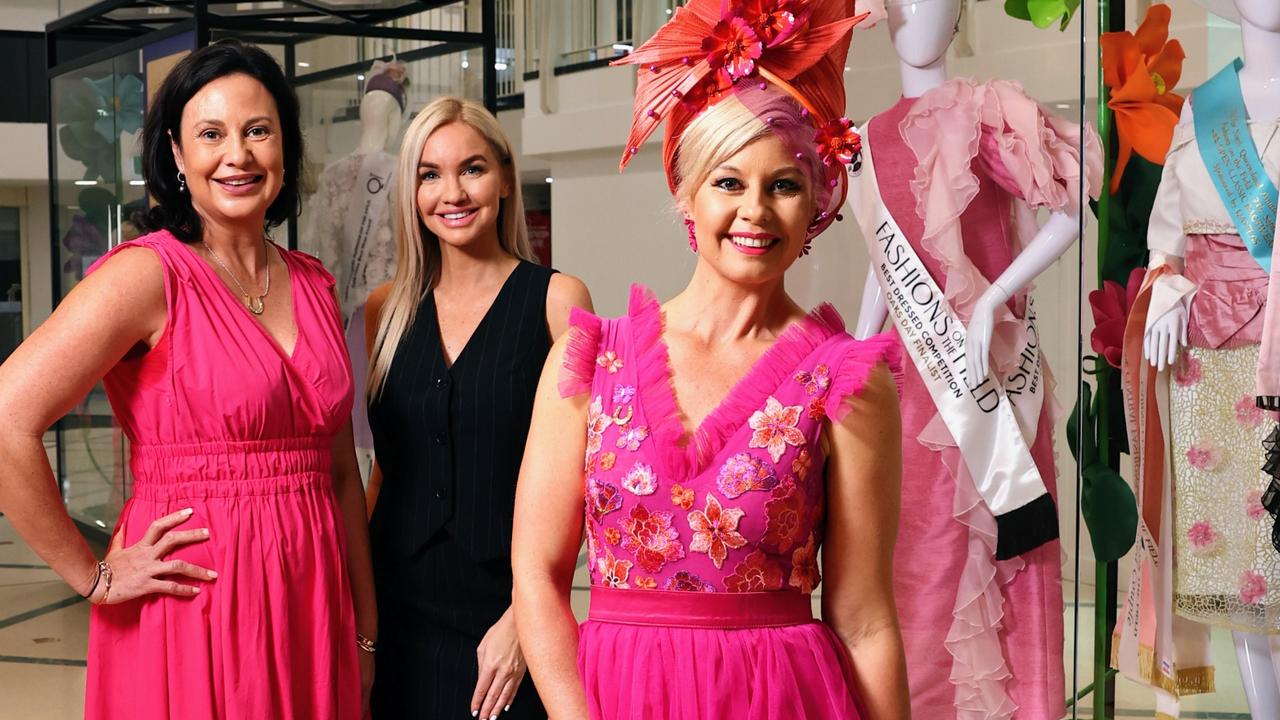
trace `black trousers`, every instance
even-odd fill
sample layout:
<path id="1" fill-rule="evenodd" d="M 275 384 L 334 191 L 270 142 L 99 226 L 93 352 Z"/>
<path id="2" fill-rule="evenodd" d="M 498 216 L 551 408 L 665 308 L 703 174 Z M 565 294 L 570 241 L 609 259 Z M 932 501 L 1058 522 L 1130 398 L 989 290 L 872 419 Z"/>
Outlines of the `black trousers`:
<path id="1" fill-rule="evenodd" d="M 510 606 L 512 579 L 509 558 L 476 560 L 444 530 L 409 558 L 374 543 L 374 568 L 379 610 L 379 632 L 375 679 L 372 695 L 372 711 L 374 720 L 471 718 L 471 701 L 478 678 L 477 648 L 484 635 Z M 544 720 L 548 717 L 527 674 L 507 713 L 498 708 L 498 716 L 506 720 Z"/>

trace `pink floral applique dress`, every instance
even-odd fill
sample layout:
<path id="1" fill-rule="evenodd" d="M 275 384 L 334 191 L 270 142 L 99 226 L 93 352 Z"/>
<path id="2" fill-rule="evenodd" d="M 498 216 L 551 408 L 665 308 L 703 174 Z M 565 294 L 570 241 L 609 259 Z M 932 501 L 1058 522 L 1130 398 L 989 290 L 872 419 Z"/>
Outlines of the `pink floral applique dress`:
<path id="1" fill-rule="evenodd" d="M 689 438 L 675 398 L 659 303 L 648 289 L 633 286 L 627 316 L 605 320 L 576 309 L 571 320 L 574 329 L 559 387 L 563 396 L 590 392 L 587 433 L 585 521 L 592 587 L 590 617 L 581 627 L 578 662 L 593 720 L 638 719 L 690 720 L 715 718 L 856 720 L 867 717 L 857 696 L 846 651 L 832 630 L 812 617 L 811 593 L 821 580 L 817 557 L 823 538 L 825 456 L 819 439 L 825 422 L 842 418 L 876 363 L 886 362 L 899 373 L 898 342 L 886 334 L 860 343 L 849 336 L 833 307 L 823 305 L 786 331 Z"/>

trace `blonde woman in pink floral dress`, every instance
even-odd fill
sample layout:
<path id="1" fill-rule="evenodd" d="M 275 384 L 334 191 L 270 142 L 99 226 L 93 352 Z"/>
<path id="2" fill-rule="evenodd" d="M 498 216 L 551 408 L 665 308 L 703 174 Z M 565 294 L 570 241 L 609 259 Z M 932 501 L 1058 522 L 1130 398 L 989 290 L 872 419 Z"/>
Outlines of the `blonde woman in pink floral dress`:
<path id="1" fill-rule="evenodd" d="M 575 310 L 571 330 L 553 349 L 543 373 L 517 491 L 513 544 L 514 606 L 522 647 L 545 706 L 552 718 L 898 720 L 910 716 L 903 649 L 894 608 L 891 575 L 901 473 L 896 341 L 887 336 L 856 342 L 830 305 L 805 314 L 785 292 L 785 272 L 831 222 L 859 142 L 846 119 L 840 73 L 854 21 L 845 2 L 797 2 L 795 18 L 759 15 L 745 7 L 721 9 L 720 0 L 694 0 L 657 36 L 628 59 L 643 66 L 627 159 L 662 118 L 669 122 L 664 152 L 669 180 L 699 260 L 687 288 L 663 306 L 647 288 L 633 286 L 626 315 L 610 320 Z M 570 584 L 584 537 L 591 583 L 590 617 L 578 628 L 569 607 Z M 830 43 L 787 44 L 784 39 L 799 31 Z M 820 622 L 814 618 L 812 594 L 825 576 Z"/>

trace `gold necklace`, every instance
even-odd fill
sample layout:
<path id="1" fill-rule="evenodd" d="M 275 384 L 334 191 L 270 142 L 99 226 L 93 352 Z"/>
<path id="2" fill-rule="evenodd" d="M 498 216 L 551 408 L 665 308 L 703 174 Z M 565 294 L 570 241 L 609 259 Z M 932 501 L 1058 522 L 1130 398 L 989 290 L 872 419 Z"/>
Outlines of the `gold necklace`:
<path id="1" fill-rule="evenodd" d="M 269 292 L 271 276 L 269 255 L 266 251 L 266 242 L 264 237 L 264 254 L 266 261 L 266 277 L 265 286 L 262 294 L 256 297 L 251 296 L 237 277 L 213 250 L 206 241 L 202 240 L 202 244 L 210 255 L 235 283 L 243 296 L 243 302 L 248 310 L 255 315 L 262 315 L 265 309 L 265 299 Z"/>

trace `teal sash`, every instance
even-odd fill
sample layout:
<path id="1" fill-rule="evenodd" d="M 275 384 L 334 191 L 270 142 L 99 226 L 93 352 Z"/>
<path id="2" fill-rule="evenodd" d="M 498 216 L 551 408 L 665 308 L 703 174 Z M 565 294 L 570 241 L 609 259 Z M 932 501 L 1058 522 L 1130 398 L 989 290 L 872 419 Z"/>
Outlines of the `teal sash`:
<path id="1" fill-rule="evenodd" d="M 1263 269 L 1270 273 L 1273 243 L 1277 218 L 1277 188 L 1268 177 L 1249 130 L 1247 116 L 1238 76 L 1243 61 L 1237 59 L 1193 92 L 1194 123 L 1197 141 L 1202 159 L 1217 190 L 1250 254 Z"/>

